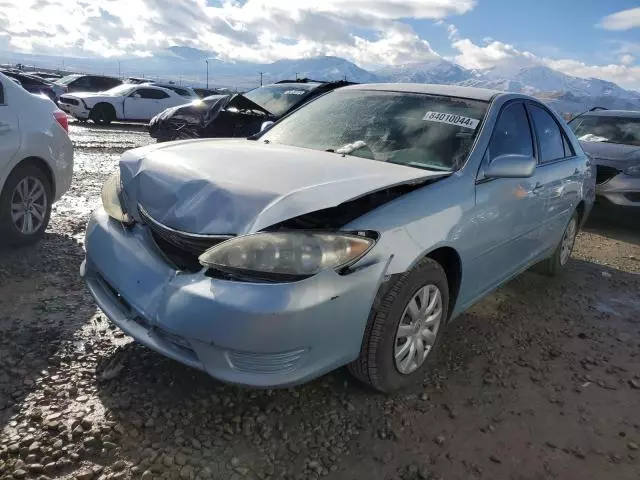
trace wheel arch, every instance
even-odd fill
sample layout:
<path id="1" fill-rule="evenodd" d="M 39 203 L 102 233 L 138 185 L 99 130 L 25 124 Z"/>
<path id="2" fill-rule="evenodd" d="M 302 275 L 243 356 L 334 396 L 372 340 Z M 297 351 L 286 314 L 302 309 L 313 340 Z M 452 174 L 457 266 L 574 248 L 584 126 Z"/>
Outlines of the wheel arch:
<path id="1" fill-rule="evenodd" d="M 585 218 L 586 208 L 586 204 L 584 200 L 581 200 L 576 207 L 576 211 L 578 215 L 578 225 L 581 226 L 584 224 Z"/>
<path id="2" fill-rule="evenodd" d="M 30 156 L 25 158 L 12 167 L 8 173 L 7 178 L 17 169 L 24 165 L 32 165 L 39 169 L 47 178 L 49 180 L 52 192 L 52 198 L 55 198 L 56 192 L 56 186 L 55 177 L 50 165 L 43 159 L 39 157 L 35 156 Z"/>
<path id="3" fill-rule="evenodd" d="M 438 262 L 445 272 L 449 289 L 449 315 L 453 313 L 460 291 L 462 276 L 462 263 L 460 255 L 453 247 L 447 246 L 442 246 L 431 251 L 424 255 L 423 258 L 430 258 Z"/>

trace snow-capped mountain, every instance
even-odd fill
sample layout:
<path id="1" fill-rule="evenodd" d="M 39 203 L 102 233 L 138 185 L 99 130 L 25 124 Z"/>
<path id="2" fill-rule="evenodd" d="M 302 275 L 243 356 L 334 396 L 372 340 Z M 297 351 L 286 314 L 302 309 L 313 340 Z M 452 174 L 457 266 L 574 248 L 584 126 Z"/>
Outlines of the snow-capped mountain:
<path id="1" fill-rule="evenodd" d="M 453 84 L 465 81 L 474 77 L 474 72 L 444 59 L 440 59 L 422 63 L 416 63 L 387 67 L 375 71 L 376 75 L 383 81 L 392 82 L 440 83 L 448 83 Z"/>
<path id="2" fill-rule="evenodd" d="M 261 66 L 262 70 L 269 75 L 269 80 L 275 79 L 279 80 L 284 79 L 307 78 L 322 80 L 346 80 L 359 83 L 373 83 L 381 81 L 376 75 L 359 67 L 353 63 L 343 58 L 331 56 L 323 56 L 319 57 L 307 58 L 292 60 L 280 60 L 270 64 Z"/>

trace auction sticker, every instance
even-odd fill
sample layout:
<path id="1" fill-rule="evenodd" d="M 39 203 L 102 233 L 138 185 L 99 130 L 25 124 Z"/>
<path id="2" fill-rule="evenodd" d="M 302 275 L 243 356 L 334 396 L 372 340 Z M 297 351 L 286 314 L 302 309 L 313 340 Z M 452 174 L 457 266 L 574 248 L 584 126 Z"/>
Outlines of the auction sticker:
<path id="1" fill-rule="evenodd" d="M 289 90 L 284 92 L 285 95 L 302 95 L 306 93 L 306 91 L 304 90 Z"/>
<path id="2" fill-rule="evenodd" d="M 467 117 L 460 115 L 440 112 L 428 111 L 423 118 L 423 120 L 449 124 L 463 127 L 471 129 L 475 129 L 479 125 L 479 120 L 473 118 Z"/>

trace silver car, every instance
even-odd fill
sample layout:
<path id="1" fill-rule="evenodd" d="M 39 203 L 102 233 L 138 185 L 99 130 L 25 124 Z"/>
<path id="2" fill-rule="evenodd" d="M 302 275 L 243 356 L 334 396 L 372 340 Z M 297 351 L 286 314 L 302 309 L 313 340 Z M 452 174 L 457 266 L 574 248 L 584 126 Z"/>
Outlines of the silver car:
<path id="1" fill-rule="evenodd" d="M 86 259 L 80 270 L 98 304 L 111 320 L 142 344 L 223 381 L 262 387 L 287 386 L 305 382 L 346 364 L 357 377 L 380 391 L 391 391 L 420 379 L 439 348 L 447 323 L 496 288 L 536 263 L 546 273 L 555 274 L 568 262 L 576 234 L 594 202 L 594 181 L 588 160 L 575 136 L 560 117 L 535 99 L 522 95 L 462 87 L 406 84 L 379 84 L 344 87 L 319 97 L 247 140 L 206 139 L 164 143 L 129 151 L 121 158 L 119 171 L 104 184 L 103 207 L 93 213 L 86 231 Z"/>
<path id="2" fill-rule="evenodd" d="M 618 206 L 640 207 L 640 111 L 597 110 L 580 115 L 568 123 L 580 141 L 585 152 L 591 156 L 596 168 L 596 195 Z"/>

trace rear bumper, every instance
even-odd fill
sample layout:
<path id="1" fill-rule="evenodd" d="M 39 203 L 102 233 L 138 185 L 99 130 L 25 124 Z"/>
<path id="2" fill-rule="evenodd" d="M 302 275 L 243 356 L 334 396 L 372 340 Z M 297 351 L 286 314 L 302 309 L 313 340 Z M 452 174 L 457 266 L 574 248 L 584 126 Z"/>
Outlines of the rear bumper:
<path id="1" fill-rule="evenodd" d="M 97 303 L 109 319 L 138 341 L 162 354 L 226 382 L 261 387 L 289 386 L 305 382 L 352 361 L 359 355 L 363 334 L 374 297 L 384 276 L 387 264 L 383 262 L 370 265 L 348 275 L 327 271 L 300 282 L 284 284 L 250 283 L 219 280 L 208 277 L 203 272 L 191 273 L 176 272 L 155 249 L 144 226 L 139 225 L 127 230 L 111 219 L 100 209 L 94 213 L 87 227 L 86 242 L 87 257 L 82 266 L 81 273 Z"/>
<path id="2" fill-rule="evenodd" d="M 596 186 L 596 195 L 606 198 L 610 202 L 616 205 L 623 206 L 640 207 L 640 177 L 628 175 L 621 173 L 605 182 Z"/>

